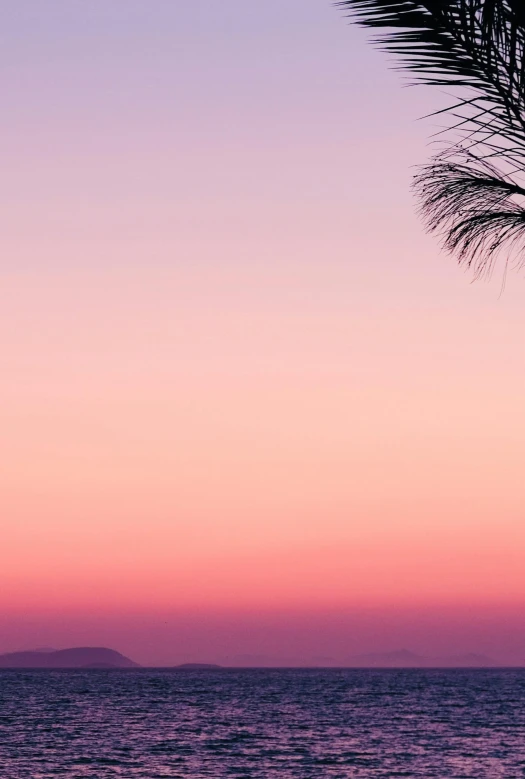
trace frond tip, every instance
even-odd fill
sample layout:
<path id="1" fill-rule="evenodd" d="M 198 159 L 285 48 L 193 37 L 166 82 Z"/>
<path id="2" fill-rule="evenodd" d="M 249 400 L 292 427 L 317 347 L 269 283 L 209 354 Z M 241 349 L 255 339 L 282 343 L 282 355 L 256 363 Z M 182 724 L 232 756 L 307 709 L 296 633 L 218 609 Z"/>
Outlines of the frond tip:
<path id="1" fill-rule="evenodd" d="M 450 159 L 445 155 L 435 158 L 433 162 L 423 167 L 414 179 L 414 188 L 420 200 L 420 210 L 429 231 L 441 235 L 444 247 L 456 255 L 459 261 L 473 271 L 476 279 L 490 274 L 499 253 L 504 249 L 507 254 L 507 263 L 516 268 L 525 266 L 525 190 L 509 178 L 505 177 L 491 165 L 466 154 L 461 162 Z"/>

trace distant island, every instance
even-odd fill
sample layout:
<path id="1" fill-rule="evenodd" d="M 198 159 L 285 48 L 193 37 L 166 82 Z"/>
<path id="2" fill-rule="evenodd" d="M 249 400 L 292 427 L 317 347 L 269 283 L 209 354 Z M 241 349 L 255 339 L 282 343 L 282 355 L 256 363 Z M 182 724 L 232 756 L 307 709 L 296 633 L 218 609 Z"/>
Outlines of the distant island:
<path id="1" fill-rule="evenodd" d="M 0 668 L 68 669 L 75 668 L 93 669 L 130 668 L 136 668 L 140 666 L 127 657 L 112 649 L 101 647 L 81 647 L 61 650 L 44 650 L 24 651 L 5 654 L 0 655 Z"/>
<path id="2" fill-rule="evenodd" d="M 371 653 L 358 655 L 351 657 L 347 666 L 358 668 L 430 668 L 434 667 L 449 668 L 485 668 L 497 666 L 495 661 L 488 657 L 480 654 L 470 653 L 458 655 L 433 657 L 420 655 L 407 650 L 400 650 L 382 653 Z"/>
<path id="3" fill-rule="evenodd" d="M 184 663 L 173 667 L 174 669 L 179 670 L 212 670 L 221 669 L 225 667 L 217 664 L 207 663 Z"/>
<path id="4" fill-rule="evenodd" d="M 240 655 L 229 658 L 225 664 L 189 662 L 163 668 L 177 671 L 211 671 L 240 668 L 369 668 L 492 668 L 502 666 L 496 660 L 481 654 L 471 653 L 443 656 L 429 656 L 421 655 L 406 649 L 384 652 L 372 652 L 349 656 L 343 661 L 327 656 L 313 657 L 310 662 L 307 658 L 283 658 L 258 655 Z M 144 667 L 117 651 L 106 647 L 79 647 L 59 650 L 46 648 L 0 654 L 0 669 L 130 669 Z"/>
<path id="5" fill-rule="evenodd" d="M 325 655 L 320 655 L 309 657 L 286 657 L 259 655 L 238 655 L 228 658 L 227 667 L 240 668 L 290 668 L 347 669 L 430 668 L 490 668 L 505 667 L 506 664 L 480 653 L 471 652 L 446 655 L 424 655 L 404 648 L 389 651 L 371 652 L 340 657 Z"/>

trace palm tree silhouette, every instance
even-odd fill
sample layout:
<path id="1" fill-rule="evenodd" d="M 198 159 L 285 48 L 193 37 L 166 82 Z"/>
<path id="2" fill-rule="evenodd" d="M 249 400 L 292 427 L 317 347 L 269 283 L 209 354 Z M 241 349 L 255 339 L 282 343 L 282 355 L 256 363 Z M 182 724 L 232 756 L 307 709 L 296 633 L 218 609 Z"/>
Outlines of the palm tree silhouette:
<path id="1" fill-rule="evenodd" d="M 490 274 L 498 256 L 502 254 L 507 267 L 522 267 L 525 262 L 525 0 L 343 0 L 335 4 L 345 8 L 356 23 L 374 30 L 387 28 L 386 32 L 373 39 L 382 49 L 397 56 L 402 68 L 411 71 L 414 82 L 452 89 L 455 98 L 451 105 L 439 113 L 449 117 L 446 134 L 440 134 L 439 151 L 414 177 L 414 186 L 428 230 L 439 234 L 446 249 L 455 254 L 460 262 L 472 270 L 476 278 Z"/>

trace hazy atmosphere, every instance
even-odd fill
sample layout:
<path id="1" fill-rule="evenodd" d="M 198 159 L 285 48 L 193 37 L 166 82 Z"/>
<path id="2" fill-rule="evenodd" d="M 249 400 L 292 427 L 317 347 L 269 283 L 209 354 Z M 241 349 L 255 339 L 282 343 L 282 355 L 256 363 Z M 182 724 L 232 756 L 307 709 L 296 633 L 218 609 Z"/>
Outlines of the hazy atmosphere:
<path id="1" fill-rule="evenodd" d="M 358 28 L 344 24 L 342 10 L 320 0 L 267 0 L 256 5 L 245 0 L 128 0 L 124 3 L 18 0 L 3 6 L 0 82 L 2 95 L 0 349 L 4 366 L 0 382 L 1 480 L 0 652 L 41 647 L 110 646 L 150 666 L 196 661 L 242 665 L 345 664 L 353 654 L 404 649 L 435 657 L 477 652 L 503 663 L 525 664 L 525 549 L 524 272 L 475 284 L 420 226 L 409 187 L 415 166 L 428 156 L 428 139 L 440 118 L 416 122 L 439 102 L 439 95 L 408 88 Z"/>

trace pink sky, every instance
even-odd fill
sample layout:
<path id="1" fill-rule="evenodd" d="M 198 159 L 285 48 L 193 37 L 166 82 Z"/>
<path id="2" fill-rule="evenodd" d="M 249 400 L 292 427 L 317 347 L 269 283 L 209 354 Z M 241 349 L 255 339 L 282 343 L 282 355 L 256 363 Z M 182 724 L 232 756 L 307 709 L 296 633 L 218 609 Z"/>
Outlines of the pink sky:
<path id="1" fill-rule="evenodd" d="M 321 0 L 270 0 L 257 10 L 241 0 L 198 0 L 180 5 L 160 0 L 81 4 L 20 2 L 5 12 L 2 88 L 5 113 L 1 158 L 0 412 L 1 446 L 0 651 L 40 645 L 109 644 L 147 663 L 223 659 L 245 654 L 300 658 L 409 647 L 422 652 L 484 651 L 502 659 L 525 661 L 523 556 L 525 551 L 524 274 L 512 276 L 500 297 L 501 277 L 473 285 L 418 224 L 409 190 L 411 167 L 426 160 L 432 124 L 413 121 L 429 109 L 433 97 L 424 91 L 406 90 L 357 29 L 347 27 L 336 9 Z"/>

